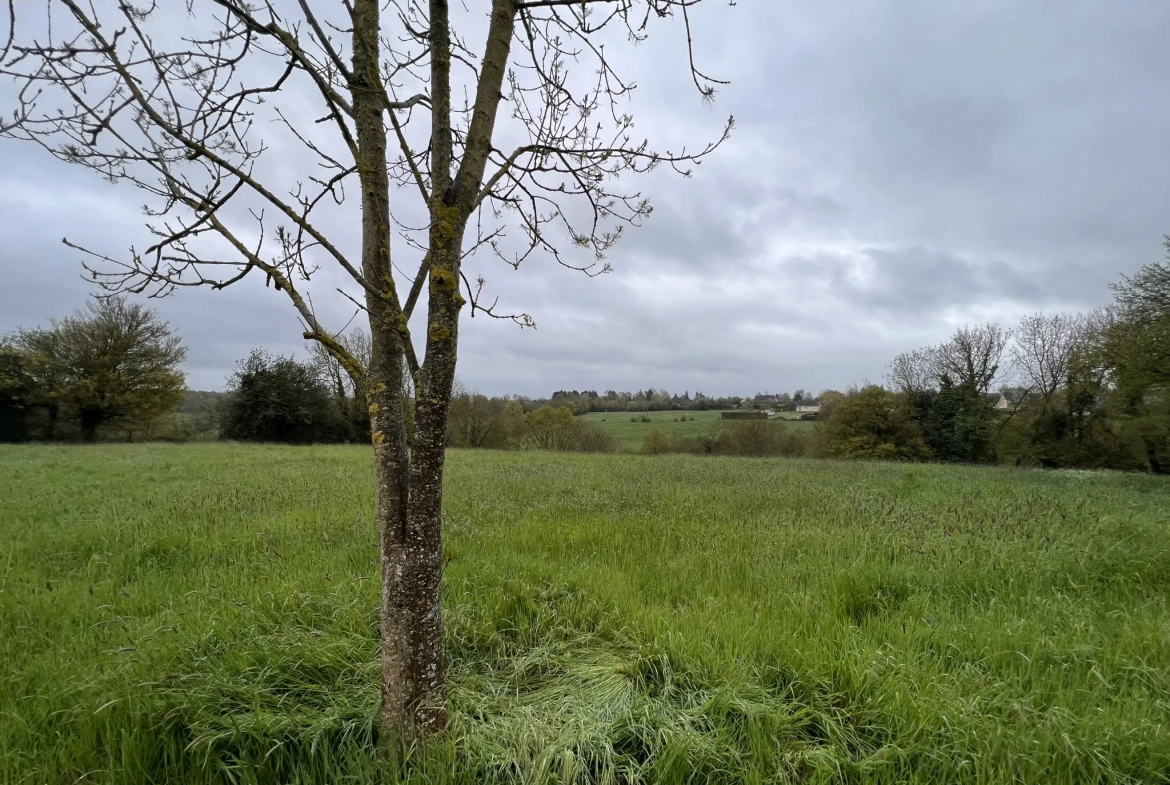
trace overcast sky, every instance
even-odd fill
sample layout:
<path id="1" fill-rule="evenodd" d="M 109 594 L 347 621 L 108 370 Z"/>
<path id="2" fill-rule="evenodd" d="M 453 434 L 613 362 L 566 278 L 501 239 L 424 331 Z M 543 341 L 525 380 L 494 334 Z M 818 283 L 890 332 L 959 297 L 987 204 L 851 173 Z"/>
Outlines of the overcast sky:
<path id="1" fill-rule="evenodd" d="M 472 264 L 504 306 L 531 313 L 539 327 L 531 331 L 481 317 L 463 320 L 459 376 L 466 386 L 490 394 L 545 395 L 558 388 L 645 389 L 731 394 L 835 388 L 884 378 L 886 362 L 900 351 L 943 340 L 956 325 L 992 319 L 1008 323 L 1033 310 L 1086 309 L 1108 301 L 1108 282 L 1162 256 L 1162 235 L 1170 231 L 1170 46 L 1170 4 L 1164 0 L 1088 1 L 898 0 L 840 3 L 710 0 L 694 31 L 700 67 L 731 82 L 706 106 L 689 86 L 677 26 L 658 25 L 650 42 L 623 53 L 623 67 L 640 85 L 632 108 L 643 133 L 699 143 L 715 137 L 725 116 L 734 113 L 738 127 L 730 141 L 687 180 L 657 173 L 642 184 L 656 207 L 647 225 L 628 234 L 610 256 L 615 272 L 591 280 L 539 259 L 513 270 L 485 258 Z M 31 146 L 0 139 L 0 332 L 41 323 L 81 306 L 91 289 L 81 278 L 80 256 L 59 243 L 62 235 L 115 255 L 144 242 L 140 193 L 53 160 Z M 192 389 L 219 389 L 234 363 L 254 346 L 303 355 L 300 329 L 286 299 L 256 284 L 218 292 L 186 290 L 155 304 L 182 334 L 191 350 L 186 369 Z M 330 316 L 345 323 L 345 308 L 333 304 Z"/>

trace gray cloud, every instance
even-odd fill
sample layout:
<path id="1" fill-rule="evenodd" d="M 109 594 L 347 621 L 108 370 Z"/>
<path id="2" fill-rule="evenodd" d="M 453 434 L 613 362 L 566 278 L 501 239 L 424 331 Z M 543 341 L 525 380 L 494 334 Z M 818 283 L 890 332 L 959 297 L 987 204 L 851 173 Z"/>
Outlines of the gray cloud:
<path id="1" fill-rule="evenodd" d="M 885 362 L 899 351 L 939 340 L 963 321 L 1012 320 L 1031 310 L 1090 307 L 1108 300 L 1107 282 L 1161 256 L 1161 236 L 1170 229 L 1170 110 L 1162 96 L 1170 77 L 1170 53 L 1160 35 L 1170 24 L 1170 6 L 1157 0 L 1012 3 L 868 0 L 845 7 L 791 2 L 741 3 L 736 9 L 711 0 L 694 19 L 700 65 L 730 82 L 711 107 L 701 103 L 687 77 L 680 29 L 659 24 L 649 44 L 614 51 L 640 84 L 634 104 L 639 131 L 676 149 L 712 138 L 726 114 L 736 114 L 737 134 L 687 181 L 662 171 L 631 185 L 652 197 L 656 210 L 644 228 L 630 232 L 611 255 L 616 272 L 593 281 L 537 258 L 515 271 L 484 257 L 470 263 L 505 307 L 531 312 L 540 326 L 533 332 L 479 316 L 464 320 L 460 375 L 466 385 L 492 393 L 543 394 L 560 387 L 701 389 L 712 394 L 833 387 L 882 378 Z M 138 194 L 75 172 L 31 148 L 0 140 L 0 332 L 59 316 L 81 304 L 90 287 L 80 279 L 79 256 L 58 243 L 62 234 L 113 254 L 144 240 Z M 257 344 L 288 353 L 301 349 L 300 330 L 289 306 L 270 290 L 253 283 L 222 293 L 184 291 L 157 304 L 191 345 L 190 384 L 217 387 L 236 360 Z M 334 324 L 344 324 L 353 310 L 331 291 L 341 280 L 324 274 L 314 292 L 319 311 Z M 352 240 L 355 212 L 348 207 L 329 216 L 330 229 Z M 294 157 L 284 156 L 271 171 L 290 176 Z"/>

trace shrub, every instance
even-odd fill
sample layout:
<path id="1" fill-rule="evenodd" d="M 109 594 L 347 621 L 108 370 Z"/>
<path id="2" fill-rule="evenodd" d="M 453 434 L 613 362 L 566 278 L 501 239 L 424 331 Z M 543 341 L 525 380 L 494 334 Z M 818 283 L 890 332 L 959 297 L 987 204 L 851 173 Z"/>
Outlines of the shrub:
<path id="1" fill-rule="evenodd" d="M 449 407 L 447 437 L 449 446 L 456 447 L 485 448 L 502 449 L 510 446 L 508 419 L 505 415 L 506 403 L 503 399 L 491 399 L 483 395 L 462 390 L 452 396 Z"/>
<path id="2" fill-rule="evenodd" d="M 822 431 L 825 447 L 830 455 L 841 458 L 871 460 L 928 460 L 931 455 L 919 427 L 911 418 L 904 401 L 898 396 L 877 385 L 870 385 L 840 402 Z"/>
<path id="3" fill-rule="evenodd" d="M 576 422 L 575 429 L 577 440 L 577 449 L 583 452 L 592 453 L 612 453 L 618 451 L 618 442 L 609 432 L 597 426 L 583 422 Z"/>
<path id="4" fill-rule="evenodd" d="M 555 407 L 546 405 L 526 415 L 527 444 L 535 449 L 564 451 L 576 449 L 578 445 L 577 427 L 572 410 L 567 407 Z"/>
<path id="5" fill-rule="evenodd" d="M 353 430 L 315 370 L 308 365 L 286 357 L 273 357 L 261 350 L 255 350 L 239 364 L 229 381 L 229 393 L 220 425 L 222 438 L 249 441 L 295 443 L 336 442 L 353 440 Z"/>
<path id="6" fill-rule="evenodd" d="M 712 435 L 699 435 L 701 436 L 675 438 L 671 444 L 672 451 L 696 455 L 710 455 L 718 452 L 718 443 L 716 437 Z"/>
<path id="7" fill-rule="evenodd" d="M 721 429 L 716 437 L 716 447 L 718 452 L 733 455 L 758 457 L 771 456 L 798 457 L 805 454 L 811 437 L 807 434 L 791 431 L 781 423 L 762 420 L 745 420 L 730 423 Z"/>
<path id="8" fill-rule="evenodd" d="M 658 429 L 651 429 L 644 434 L 642 452 L 648 455 L 659 455 L 672 451 L 672 443 L 670 438 L 662 431 Z"/>

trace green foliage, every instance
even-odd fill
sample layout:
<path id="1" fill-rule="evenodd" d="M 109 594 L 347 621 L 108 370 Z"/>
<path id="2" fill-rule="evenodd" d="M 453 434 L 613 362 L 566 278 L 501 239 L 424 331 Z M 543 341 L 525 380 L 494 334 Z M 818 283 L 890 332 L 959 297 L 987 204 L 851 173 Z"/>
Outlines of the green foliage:
<path id="1" fill-rule="evenodd" d="M 186 383 L 179 366 L 187 355 L 181 341 L 154 311 L 118 297 L 90 302 L 88 309 L 51 323 L 51 329 L 17 331 L 11 343 L 21 354 L 24 371 L 33 381 L 32 401 L 48 410 L 47 438 L 54 438 L 59 409 L 76 422 L 83 441 L 95 442 L 100 428 L 149 421 L 175 407 L 182 398 Z"/>
<path id="2" fill-rule="evenodd" d="M 201 391 L 187 390 L 176 411 L 191 418 L 193 430 L 198 434 L 218 434 L 221 408 L 226 403 L 227 393 L 212 391 Z"/>
<path id="3" fill-rule="evenodd" d="M 824 447 L 830 455 L 841 458 L 867 460 L 926 460 L 931 456 L 919 426 L 913 421 L 903 398 L 876 385 L 870 385 L 837 403 L 832 415 L 822 428 Z"/>
<path id="4" fill-rule="evenodd" d="M 577 419 L 570 408 L 545 405 L 525 416 L 524 425 L 525 430 L 524 443 L 530 448 L 542 450 L 596 452 L 615 452 L 618 447 L 616 440 L 605 430 Z"/>
<path id="5" fill-rule="evenodd" d="M 909 404 L 911 418 L 919 425 L 923 440 L 933 458 L 946 462 L 990 463 L 996 460 L 996 413 L 988 397 L 969 385 L 957 386 L 944 375 L 938 389 L 906 394 L 903 399 Z"/>
<path id="6" fill-rule="evenodd" d="M 670 438 L 662 431 L 656 428 L 647 431 L 643 439 L 642 452 L 648 455 L 660 455 L 671 451 L 672 446 Z"/>
<path id="7" fill-rule="evenodd" d="M 54 329 L 21 329 L 9 338 L 11 348 L 20 355 L 19 361 L 23 375 L 29 380 L 25 397 L 27 404 L 44 413 L 44 422 L 37 435 L 46 440 L 52 440 L 58 436 L 57 428 L 67 388 L 70 383 L 58 331 Z"/>
<path id="8" fill-rule="evenodd" d="M 519 402 L 513 400 L 506 403 L 502 412 L 500 426 L 504 433 L 507 447 L 511 449 L 518 449 L 523 439 L 526 425 L 526 417 L 523 407 Z"/>
<path id="9" fill-rule="evenodd" d="M 613 453 L 619 451 L 619 445 L 616 439 L 606 430 L 598 426 L 578 419 L 575 423 L 574 427 L 576 438 L 576 449 L 581 452 L 588 453 Z"/>
<path id="10" fill-rule="evenodd" d="M 845 394 L 835 390 L 824 390 L 818 398 L 820 405 L 820 409 L 817 414 L 817 419 L 824 421 L 830 419 L 838 404 L 846 398 Z"/>
<path id="11" fill-rule="evenodd" d="M 573 449 L 576 442 L 574 431 L 575 422 L 573 411 L 570 407 L 554 407 L 546 405 L 526 415 L 527 442 L 534 449 L 563 451 Z"/>
<path id="12" fill-rule="evenodd" d="M 504 415 L 506 402 L 501 399 L 491 399 L 483 395 L 459 391 L 452 396 L 448 411 L 448 445 L 452 447 L 490 448 L 500 449 L 512 446 L 512 434 L 506 426 Z"/>
<path id="13" fill-rule="evenodd" d="M 526 448 L 544 450 L 608 453 L 618 451 L 620 445 L 609 431 L 574 416 L 571 408 L 546 405 L 526 414 L 520 401 L 500 398 L 492 398 L 458 389 L 451 399 L 447 432 L 448 446 L 456 448 L 515 449 Z"/>
<path id="14" fill-rule="evenodd" d="M 221 413 L 221 438 L 244 441 L 303 444 L 350 441 L 354 440 L 354 430 L 345 412 L 339 409 L 337 400 L 312 366 L 286 357 L 273 357 L 259 348 L 239 363 L 229 382 L 229 395 Z"/>
<path id="15" fill-rule="evenodd" d="M 1147 392 L 1142 401 L 1130 409 L 1129 416 L 1122 419 L 1120 425 L 1120 431 L 1123 437 L 1128 439 L 1144 459 L 1142 467 L 1156 474 L 1170 474 L 1170 391 L 1160 389 L 1156 392 Z"/>
<path id="16" fill-rule="evenodd" d="M 676 783 L 1159 783 L 1170 769 L 1170 672 L 1167 527 L 1170 488 L 1162 478 L 1137 475 L 827 461 L 604 457 L 453 450 L 448 463 L 444 545 L 451 732 L 401 763 L 389 782 L 424 783 L 672 785 Z M 0 781 L 92 784 L 377 782 L 378 568 L 368 447 L 186 446 L 0 447 L 0 539 L 7 549 L 0 567 Z"/>
<path id="17" fill-rule="evenodd" d="M 0 340 L 0 442 L 27 442 L 30 435 L 30 411 L 34 403 L 35 387 L 33 378 L 26 372 L 23 354 Z"/>
<path id="18" fill-rule="evenodd" d="M 1121 428 L 1126 435 L 1137 440 L 1148 467 L 1156 473 L 1170 473 L 1170 416 L 1167 412 L 1167 400 L 1170 396 L 1170 236 L 1166 241 L 1168 262 L 1144 265 L 1135 275 L 1113 285 L 1115 303 L 1100 330 L 1095 357 L 1108 371 L 1116 387 L 1119 412 L 1126 419 Z"/>
<path id="19" fill-rule="evenodd" d="M 764 420 L 729 422 L 718 431 L 715 440 L 715 452 L 728 455 L 755 457 L 798 457 L 805 454 L 811 435 L 808 431 L 796 432 L 784 423 Z"/>
<path id="20" fill-rule="evenodd" d="M 547 399 L 534 402 L 538 406 L 546 403 L 554 408 L 565 407 L 572 409 L 577 416 L 589 413 L 631 413 L 643 415 L 654 412 L 667 412 L 718 410 L 736 408 L 743 399 L 737 396 L 715 398 L 696 392 L 693 396 L 687 391 L 682 395 L 672 394 L 667 391 L 649 388 L 631 393 L 609 390 L 602 393 L 596 390 L 557 390 Z"/>

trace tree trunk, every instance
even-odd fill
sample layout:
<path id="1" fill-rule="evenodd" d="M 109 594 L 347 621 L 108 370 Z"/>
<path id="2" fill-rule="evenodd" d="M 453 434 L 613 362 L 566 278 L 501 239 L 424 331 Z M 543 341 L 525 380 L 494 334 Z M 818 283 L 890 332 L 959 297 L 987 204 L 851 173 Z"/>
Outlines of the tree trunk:
<path id="1" fill-rule="evenodd" d="M 393 281 L 389 246 L 391 234 L 384 111 L 378 60 L 379 0 L 354 0 L 354 29 L 352 97 L 359 153 L 358 172 L 362 187 L 362 264 L 364 277 L 378 286 L 380 291 L 365 294 L 371 332 L 371 359 L 364 385 L 371 423 L 377 486 L 376 515 L 381 567 L 381 607 L 382 697 L 380 745 L 384 755 L 392 755 L 398 743 L 410 744 L 423 735 L 441 730 L 445 724 L 442 690 L 442 636 L 438 584 L 439 554 L 437 542 L 441 486 L 420 485 L 413 495 L 404 414 L 403 333 L 406 327 Z"/>
<path id="2" fill-rule="evenodd" d="M 1151 472 L 1156 475 L 1161 475 L 1167 472 L 1161 461 L 1156 443 L 1147 437 L 1143 437 L 1143 441 L 1147 457 Z"/>
<path id="3" fill-rule="evenodd" d="M 97 439 L 97 431 L 102 419 L 101 413 L 88 410 L 81 411 L 79 420 L 81 436 L 84 443 L 95 443 Z"/>
<path id="4" fill-rule="evenodd" d="M 357 146 L 357 169 L 362 191 L 362 276 L 376 288 L 365 293 L 371 329 L 371 362 L 364 382 L 374 444 L 377 487 L 376 521 L 379 537 L 381 568 L 382 701 L 380 742 L 384 754 L 392 754 L 395 740 L 408 743 L 444 729 L 447 719 L 443 690 L 445 672 L 441 599 L 441 530 L 446 424 L 455 371 L 459 312 L 465 303 L 459 289 L 462 241 L 491 149 L 491 138 L 506 68 L 515 10 L 514 0 L 495 0 L 480 82 L 458 184 L 452 181 L 454 131 L 451 126 L 450 89 L 451 44 L 447 0 L 430 0 L 431 112 L 428 303 L 425 362 L 420 370 L 414 363 L 407 320 L 395 287 L 389 246 L 391 233 L 384 96 L 379 67 L 380 0 L 353 0 L 353 66 L 350 87 Z M 408 446 L 403 361 L 406 352 L 412 363 L 415 398 L 412 438 Z"/>
<path id="5" fill-rule="evenodd" d="M 58 404 L 51 404 L 47 407 L 48 410 L 47 440 L 51 441 L 55 438 L 56 426 L 57 420 L 58 420 L 59 408 Z"/>
<path id="6" fill-rule="evenodd" d="M 418 689 L 409 681 L 407 665 L 410 653 L 409 636 L 410 623 L 403 598 L 403 585 L 410 571 L 404 544 L 409 506 L 408 481 L 409 461 L 402 418 L 396 414 L 401 410 L 402 359 L 396 335 L 387 336 L 388 329 L 371 318 L 373 350 L 369 372 L 370 381 L 368 397 L 375 460 L 376 496 L 375 523 L 378 536 L 381 573 L 380 625 L 382 674 L 381 679 L 381 743 L 387 750 L 398 742 L 408 742 L 415 736 L 409 722 L 411 705 L 417 702 Z M 405 738 L 396 737 L 401 730 Z"/>

